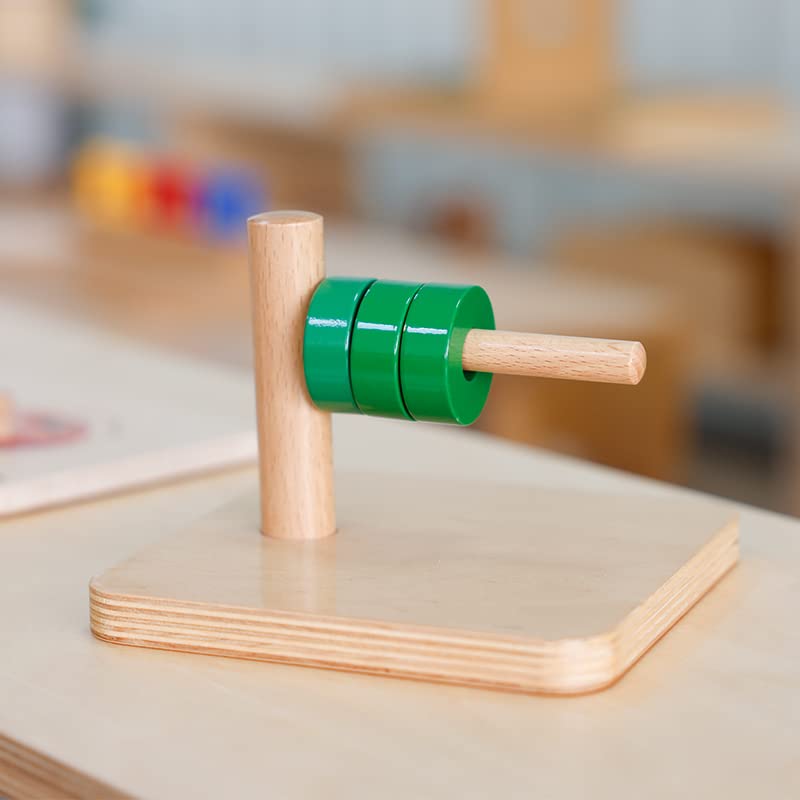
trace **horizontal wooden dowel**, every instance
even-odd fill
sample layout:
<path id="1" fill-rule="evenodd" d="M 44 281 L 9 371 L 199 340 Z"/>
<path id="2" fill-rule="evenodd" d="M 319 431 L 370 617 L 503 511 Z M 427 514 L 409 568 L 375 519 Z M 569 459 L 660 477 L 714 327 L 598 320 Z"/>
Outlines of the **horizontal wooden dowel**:
<path id="1" fill-rule="evenodd" d="M 635 385 L 640 382 L 646 368 L 646 351 L 640 342 L 474 329 L 467 334 L 462 353 L 462 367 L 468 371 L 577 380 L 596 382 Z"/>

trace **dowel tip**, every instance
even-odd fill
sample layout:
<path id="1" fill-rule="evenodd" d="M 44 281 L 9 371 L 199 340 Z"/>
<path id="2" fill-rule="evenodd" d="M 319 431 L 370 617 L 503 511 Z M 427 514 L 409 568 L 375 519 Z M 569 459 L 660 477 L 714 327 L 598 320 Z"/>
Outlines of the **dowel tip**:
<path id="1" fill-rule="evenodd" d="M 635 342 L 630 352 L 630 357 L 628 363 L 628 372 L 631 385 L 637 385 L 642 379 L 646 371 L 647 363 L 647 355 L 644 346 L 639 342 Z"/>
<path id="2" fill-rule="evenodd" d="M 322 220 L 321 215 L 311 212 L 296 210 L 277 210 L 257 214 L 248 218 L 247 222 L 248 228 L 259 226 L 288 226 L 301 225 L 318 222 Z"/>

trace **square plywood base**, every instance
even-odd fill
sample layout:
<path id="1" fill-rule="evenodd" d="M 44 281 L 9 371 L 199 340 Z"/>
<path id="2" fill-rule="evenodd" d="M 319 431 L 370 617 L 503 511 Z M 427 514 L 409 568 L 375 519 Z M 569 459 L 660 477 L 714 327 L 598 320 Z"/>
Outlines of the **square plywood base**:
<path id="1" fill-rule="evenodd" d="M 92 580 L 90 588 L 92 630 L 98 638 L 121 644 L 328 668 L 515 691 L 572 694 L 600 689 L 616 681 L 736 563 L 739 554 L 737 514 L 724 506 L 696 499 L 613 496 L 505 485 L 350 475 L 338 482 L 338 534 L 317 542 L 286 542 L 263 537 L 257 532 L 257 490 Z"/>

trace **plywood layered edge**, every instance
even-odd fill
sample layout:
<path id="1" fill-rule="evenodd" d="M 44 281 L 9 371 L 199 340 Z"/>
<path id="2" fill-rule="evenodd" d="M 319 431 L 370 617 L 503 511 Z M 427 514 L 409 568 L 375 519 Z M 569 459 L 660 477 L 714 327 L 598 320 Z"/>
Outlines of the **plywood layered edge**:
<path id="1" fill-rule="evenodd" d="M 130 796 L 5 736 L 0 733 L 0 794 L 16 800 L 40 800 L 44 798 L 51 800 L 130 800 Z"/>
<path id="2" fill-rule="evenodd" d="M 568 695 L 592 692 L 612 685 L 679 620 L 735 565 L 739 556 L 738 519 L 733 517 L 710 534 L 693 556 L 610 629 L 591 635 L 549 639 L 387 621 L 192 601 L 168 597 L 144 596 L 117 590 L 114 570 L 90 583 L 90 617 L 94 636 L 112 643 L 174 651 L 298 665 L 517 692 Z"/>

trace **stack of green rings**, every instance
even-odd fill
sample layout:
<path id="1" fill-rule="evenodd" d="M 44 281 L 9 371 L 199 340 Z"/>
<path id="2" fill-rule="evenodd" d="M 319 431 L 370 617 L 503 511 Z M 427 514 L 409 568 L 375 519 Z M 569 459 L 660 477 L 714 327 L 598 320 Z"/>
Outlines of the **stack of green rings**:
<path id="1" fill-rule="evenodd" d="M 304 370 L 309 394 L 317 407 L 332 412 L 359 413 L 377 416 L 468 425 L 476 420 L 485 405 L 491 382 L 491 373 L 465 373 L 461 363 L 464 340 L 469 329 L 494 329 L 494 315 L 488 295 L 480 286 L 411 283 L 358 278 L 329 278 L 321 282 L 311 300 L 306 321 L 303 348 Z"/>

